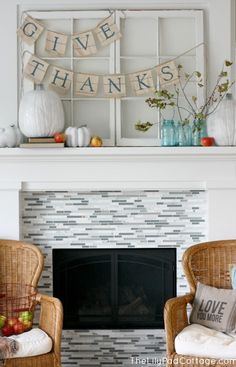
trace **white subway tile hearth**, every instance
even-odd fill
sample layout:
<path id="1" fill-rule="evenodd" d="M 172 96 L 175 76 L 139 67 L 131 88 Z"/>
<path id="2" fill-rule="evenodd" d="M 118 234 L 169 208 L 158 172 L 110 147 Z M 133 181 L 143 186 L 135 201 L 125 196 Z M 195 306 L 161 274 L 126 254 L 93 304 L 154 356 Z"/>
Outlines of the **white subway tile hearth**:
<path id="1" fill-rule="evenodd" d="M 52 248 L 140 248 L 173 247 L 177 248 L 177 294 L 187 293 L 187 286 L 183 274 L 180 261 L 184 250 L 192 244 L 204 241 L 207 235 L 207 196 L 206 191 L 200 190 L 160 190 L 136 190 L 132 191 L 73 191 L 49 191 L 21 192 L 21 223 L 22 239 L 37 244 L 45 255 L 45 267 L 40 286 L 43 291 L 52 294 Z M 64 330 L 63 334 L 62 353 L 63 366 L 131 366 L 131 356 L 159 358 L 165 354 L 164 330 Z"/>

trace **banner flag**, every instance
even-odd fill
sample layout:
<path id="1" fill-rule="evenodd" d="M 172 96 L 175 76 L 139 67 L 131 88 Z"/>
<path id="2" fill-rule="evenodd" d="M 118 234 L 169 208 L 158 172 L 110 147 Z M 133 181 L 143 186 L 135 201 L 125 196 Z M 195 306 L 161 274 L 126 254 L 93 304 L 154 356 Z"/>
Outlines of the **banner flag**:
<path id="1" fill-rule="evenodd" d="M 152 74 L 151 69 L 149 70 L 141 71 L 131 74 L 129 74 L 129 77 L 132 88 L 136 96 L 137 95 L 138 96 L 150 93 L 152 93 L 155 89 Z"/>
<path id="2" fill-rule="evenodd" d="M 126 95 L 125 75 L 107 75 L 103 77 L 104 92 L 106 97 L 113 98 L 119 98 Z"/>
<path id="3" fill-rule="evenodd" d="M 99 41 L 103 47 L 108 45 L 117 40 L 121 38 L 122 36 L 116 24 L 115 24 L 113 15 L 111 15 L 111 16 L 105 19 L 101 22 L 99 24 L 94 30 L 97 37 Z"/>
<path id="4" fill-rule="evenodd" d="M 43 32 L 44 28 L 39 22 L 32 18 L 28 16 L 27 16 L 24 21 L 23 23 L 20 27 L 17 32 L 18 34 L 21 38 L 23 40 L 29 45 L 33 45 L 40 35 Z"/>
<path id="5" fill-rule="evenodd" d="M 159 77 L 160 84 L 162 87 L 165 86 L 173 84 L 177 84 L 179 82 L 178 71 L 174 61 L 169 61 L 164 64 L 158 65 L 157 68 L 157 73 Z"/>
<path id="6" fill-rule="evenodd" d="M 95 96 L 97 93 L 99 80 L 99 76 L 95 75 L 79 73 L 77 74 L 76 85 L 76 95 L 93 96 Z"/>
<path id="7" fill-rule="evenodd" d="M 44 78 L 49 65 L 48 63 L 43 60 L 42 60 L 34 55 L 32 55 L 25 67 L 24 71 L 24 75 L 28 78 L 32 80 L 37 84 L 41 83 L 42 82 Z"/>
<path id="8" fill-rule="evenodd" d="M 97 53 L 97 49 L 94 37 L 92 31 L 86 31 L 88 32 L 79 33 L 75 35 L 72 37 L 73 45 L 75 52 L 76 55 L 79 56 L 88 56 Z"/>
<path id="9" fill-rule="evenodd" d="M 63 56 L 64 56 L 66 49 L 68 38 L 68 36 L 64 34 L 51 31 L 47 31 L 46 37 L 46 41 L 45 50 L 54 55 Z"/>
<path id="10" fill-rule="evenodd" d="M 65 69 L 60 68 L 56 66 L 54 66 L 51 73 L 49 81 L 49 84 L 50 88 L 55 89 L 59 92 L 66 93 L 69 89 L 73 80 L 73 72 L 70 71 Z"/>

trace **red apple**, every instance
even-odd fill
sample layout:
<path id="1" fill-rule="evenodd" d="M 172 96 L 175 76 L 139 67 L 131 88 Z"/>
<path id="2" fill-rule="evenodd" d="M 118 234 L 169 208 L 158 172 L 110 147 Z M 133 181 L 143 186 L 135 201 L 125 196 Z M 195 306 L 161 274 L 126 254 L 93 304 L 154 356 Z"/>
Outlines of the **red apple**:
<path id="1" fill-rule="evenodd" d="M 2 332 L 3 336 L 9 336 L 14 334 L 14 330 L 12 326 L 8 325 L 6 325 L 2 328 Z"/>
<path id="2" fill-rule="evenodd" d="M 24 332 L 25 331 L 24 329 L 24 325 L 20 322 L 19 321 L 14 325 L 13 326 L 14 334 L 20 334 Z"/>
<path id="3" fill-rule="evenodd" d="M 215 141 L 214 142 L 214 137 L 204 137 L 202 138 L 201 139 L 201 145 L 204 146 L 210 146 L 214 145 Z"/>
<path id="4" fill-rule="evenodd" d="M 65 140 L 65 134 L 61 133 L 55 133 L 54 135 L 54 139 L 56 143 L 63 143 Z"/>
<path id="5" fill-rule="evenodd" d="M 16 318 L 10 318 L 7 320 L 7 324 L 10 326 L 12 326 L 16 324 L 17 322 L 18 324 L 18 319 Z"/>
<path id="6" fill-rule="evenodd" d="M 24 331 L 27 331 L 31 329 L 32 327 L 32 321 L 24 320 L 22 323 L 24 327 Z"/>

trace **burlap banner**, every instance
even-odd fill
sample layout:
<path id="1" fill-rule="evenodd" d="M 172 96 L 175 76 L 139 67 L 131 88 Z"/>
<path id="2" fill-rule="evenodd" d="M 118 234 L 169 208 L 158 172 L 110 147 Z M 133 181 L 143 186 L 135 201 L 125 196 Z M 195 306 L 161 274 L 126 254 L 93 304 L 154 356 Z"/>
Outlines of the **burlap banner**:
<path id="1" fill-rule="evenodd" d="M 70 35 L 71 40 L 74 49 L 75 55 L 80 57 L 92 55 L 98 52 L 98 49 L 96 43 L 100 45 L 100 47 L 105 47 L 122 37 L 118 27 L 115 23 L 113 13 L 110 16 L 102 20 L 94 29 L 84 32 L 72 35 Z M 20 38 L 29 45 L 33 45 L 37 40 L 43 31 L 46 30 L 46 36 L 45 49 L 48 53 L 61 56 L 65 54 L 69 36 L 63 33 L 59 33 L 54 31 L 48 30 L 41 23 L 27 15 L 17 32 Z"/>
<path id="2" fill-rule="evenodd" d="M 74 80 L 75 82 L 75 94 L 79 96 L 97 96 L 98 88 L 100 82 L 102 83 L 105 97 L 112 98 L 120 98 L 126 96 L 126 88 L 128 82 L 131 85 L 134 95 L 139 96 L 147 94 L 152 94 L 156 88 L 153 77 L 155 72 L 155 78 L 162 87 L 169 85 L 178 83 L 178 70 L 173 60 L 170 61 L 163 64 L 157 65 L 150 69 L 136 72 L 137 73 L 125 74 L 99 75 L 91 73 L 76 73 L 53 65 L 49 65 L 45 60 L 41 59 L 34 55 L 32 55 L 29 60 L 24 69 L 24 76 L 32 80 L 36 83 L 41 83 L 44 79 L 47 72 L 50 73 L 49 78 L 49 87 L 55 89 L 60 93 L 66 93 L 70 88 Z"/>

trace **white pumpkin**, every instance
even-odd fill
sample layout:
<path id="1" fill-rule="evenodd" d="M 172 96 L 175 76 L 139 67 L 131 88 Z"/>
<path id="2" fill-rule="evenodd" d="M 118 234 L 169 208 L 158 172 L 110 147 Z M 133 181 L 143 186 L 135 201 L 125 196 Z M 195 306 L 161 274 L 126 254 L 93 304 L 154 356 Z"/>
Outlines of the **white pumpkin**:
<path id="1" fill-rule="evenodd" d="M 75 127 L 69 127 L 65 130 L 66 140 L 66 146 L 71 147 L 77 147 L 78 145 L 78 129 Z"/>
<path id="2" fill-rule="evenodd" d="M 66 138 L 66 145 L 69 147 L 86 147 L 88 146 L 90 142 L 91 136 L 89 129 L 85 126 L 82 126 L 78 128 L 76 127 L 68 127 L 65 132 Z"/>
<path id="3" fill-rule="evenodd" d="M 26 137 L 51 137 L 57 132 L 63 131 L 64 127 L 64 112 L 62 103 L 59 97 L 54 91 L 44 90 L 42 85 L 39 85 L 36 90 L 31 91 L 25 94 L 21 101 L 20 105 L 19 114 L 19 125 L 22 132 Z"/>
<path id="4" fill-rule="evenodd" d="M 1 128 L 0 131 L 0 148 L 7 147 L 11 148 L 19 146 L 19 145 L 21 142 L 22 136 L 19 129 L 14 125 L 12 125 L 10 126 L 5 128 Z"/>
<path id="5" fill-rule="evenodd" d="M 91 138 L 91 134 L 89 129 L 85 126 L 82 126 L 78 128 L 78 146 L 81 147 L 85 147 L 89 146 Z"/>

